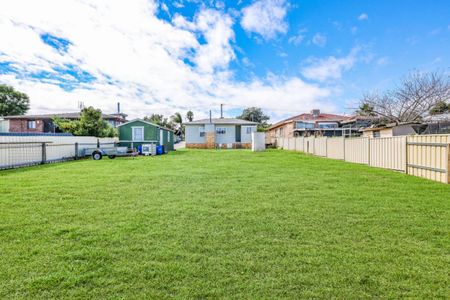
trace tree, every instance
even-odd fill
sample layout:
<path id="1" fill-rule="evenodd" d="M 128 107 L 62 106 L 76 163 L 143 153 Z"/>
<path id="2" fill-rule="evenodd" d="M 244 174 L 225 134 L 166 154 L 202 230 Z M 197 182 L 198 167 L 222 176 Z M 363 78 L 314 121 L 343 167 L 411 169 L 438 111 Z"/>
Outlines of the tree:
<path id="1" fill-rule="evenodd" d="M 450 104 L 448 104 L 444 101 L 439 101 L 436 105 L 431 108 L 430 113 L 432 115 L 441 114 L 445 113 L 450 112 Z"/>
<path id="2" fill-rule="evenodd" d="M 237 116 L 238 119 L 241 119 L 250 121 L 258 123 L 258 131 L 265 131 L 271 125 L 266 122 L 271 118 L 268 115 L 264 114 L 264 113 L 261 108 L 255 107 L 250 107 L 244 109 L 241 115 Z"/>
<path id="3" fill-rule="evenodd" d="M 182 136 L 183 135 L 183 131 L 184 129 L 182 125 L 183 124 L 183 120 L 182 115 L 178 112 L 177 112 L 172 115 L 171 117 L 171 121 L 173 125 L 175 130 L 175 134 Z"/>
<path id="4" fill-rule="evenodd" d="M 374 111 L 374 107 L 372 106 L 368 103 L 361 103 L 358 110 L 356 110 L 356 114 L 360 116 L 376 116 L 376 114 Z"/>
<path id="5" fill-rule="evenodd" d="M 6 85 L 0 84 L 0 116 L 19 115 L 23 115 L 28 111 L 29 107 L 29 98 L 27 94 L 17 91 L 13 87 Z"/>
<path id="6" fill-rule="evenodd" d="M 386 119 L 390 122 L 410 122 L 419 121 L 425 116 L 429 114 L 430 110 L 434 107 L 441 101 L 448 102 L 450 99 L 450 83 L 449 76 L 438 72 L 424 73 L 414 72 L 405 77 L 397 87 L 382 94 L 377 93 L 364 95 L 361 100 L 361 105 L 367 105 L 373 107 L 373 111 L 376 115 Z"/>
<path id="7" fill-rule="evenodd" d="M 189 110 L 186 114 L 186 118 L 187 118 L 189 122 L 192 122 L 194 118 L 194 114 L 193 112 Z"/>
<path id="8" fill-rule="evenodd" d="M 78 136 L 85 136 L 108 137 L 113 137 L 118 135 L 116 129 L 109 125 L 102 117 L 102 113 L 100 109 L 96 109 L 92 107 L 82 108 L 80 116 L 80 120 L 70 120 L 55 118 L 53 120 L 57 127 L 64 132 L 71 133 Z"/>
<path id="9" fill-rule="evenodd" d="M 154 114 L 154 113 L 149 116 L 145 116 L 144 119 L 146 121 L 153 123 L 157 125 L 171 129 L 174 129 L 174 126 L 172 122 L 171 122 L 161 114 Z"/>

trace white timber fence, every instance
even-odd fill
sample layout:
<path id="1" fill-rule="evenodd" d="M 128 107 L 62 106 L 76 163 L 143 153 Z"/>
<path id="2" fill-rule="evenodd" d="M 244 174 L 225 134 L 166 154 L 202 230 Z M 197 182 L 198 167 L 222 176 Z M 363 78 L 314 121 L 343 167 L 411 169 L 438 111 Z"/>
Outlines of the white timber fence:
<path id="1" fill-rule="evenodd" d="M 421 135 L 417 136 L 406 136 L 379 138 L 371 138 L 313 137 L 277 138 L 276 143 L 278 148 L 297 151 L 334 159 L 343 160 L 354 163 L 365 164 L 370 166 L 394 170 L 444 183 L 450 183 L 450 135 Z"/>
<path id="2" fill-rule="evenodd" d="M 85 148 L 95 148 L 99 146 L 102 148 L 110 148 L 114 147 L 117 140 L 113 138 L 99 138 L 87 136 L 9 136 L 0 136 L 0 170 L 34 165 L 59 162 L 68 160 L 79 159 L 83 154 Z"/>

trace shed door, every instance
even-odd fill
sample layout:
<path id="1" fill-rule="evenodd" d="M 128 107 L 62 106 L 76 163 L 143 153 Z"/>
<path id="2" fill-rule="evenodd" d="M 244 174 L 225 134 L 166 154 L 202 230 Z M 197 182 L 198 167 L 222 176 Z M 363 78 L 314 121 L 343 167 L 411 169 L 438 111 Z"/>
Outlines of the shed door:
<path id="1" fill-rule="evenodd" d="M 144 141 L 144 128 L 142 127 L 132 127 L 132 140 L 138 142 Z"/>

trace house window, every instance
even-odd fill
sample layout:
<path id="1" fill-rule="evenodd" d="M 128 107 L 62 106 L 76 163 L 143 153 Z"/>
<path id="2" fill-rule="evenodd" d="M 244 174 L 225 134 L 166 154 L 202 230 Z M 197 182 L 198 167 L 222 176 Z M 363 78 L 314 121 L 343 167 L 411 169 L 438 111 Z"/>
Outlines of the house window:
<path id="1" fill-rule="evenodd" d="M 296 129 L 314 129 L 314 123 L 298 122 L 296 122 L 296 126 L 295 124 Z"/>
<path id="2" fill-rule="evenodd" d="M 280 128 L 279 131 L 279 136 L 283 136 L 284 132 L 284 128 Z"/>
<path id="3" fill-rule="evenodd" d="M 331 129 L 339 127 L 337 123 L 319 123 L 318 126 L 321 129 Z"/>
<path id="4" fill-rule="evenodd" d="M 144 127 L 132 127 L 132 140 L 136 142 L 140 142 L 144 141 Z"/>
<path id="5" fill-rule="evenodd" d="M 220 127 L 216 128 L 216 134 L 226 134 L 226 128 L 223 128 Z"/>
<path id="6" fill-rule="evenodd" d="M 199 135 L 200 137 L 204 137 L 205 135 L 205 128 L 203 127 L 199 127 Z"/>
<path id="7" fill-rule="evenodd" d="M 36 121 L 34 120 L 28 120 L 27 124 L 27 128 L 30 129 L 36 129 Z"/>
<path id="8" fill-rule="evenodd" d="M 170 133 L 171 132 L 167 131 L 167 141 L 170 142 Z"/>
<path id="9" fill-rule="evenodd" d="M 381 137 L 380 131 L 373 131 L 373 136 L 374 138 L 378 138 Z"/>
<path id="10" fill-rule="evenodd" d="M 253 127 L 249 127 L 251 126 L 247 127 L 246 128 L 246 134 L 251 134 L 253 131 Z"/>

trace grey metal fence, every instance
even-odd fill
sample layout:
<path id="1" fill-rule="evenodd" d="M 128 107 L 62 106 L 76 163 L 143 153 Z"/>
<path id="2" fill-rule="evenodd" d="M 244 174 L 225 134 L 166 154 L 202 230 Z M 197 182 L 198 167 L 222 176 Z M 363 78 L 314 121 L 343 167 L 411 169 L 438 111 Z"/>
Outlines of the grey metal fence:
<path id="1" fill-rule="evenodd" d="M 80 143 L 76 142 L 72 143 L 56 143 L 49 141 L 37 141 L 21 142 L 0 142 L 0 170 L 23 167 L 35 165 L 46 164 L 78 159 L 84 156 L 84 149 L 98 147 L 112 147 L 116 144 L 110 142 L 106 143 Z"/>

